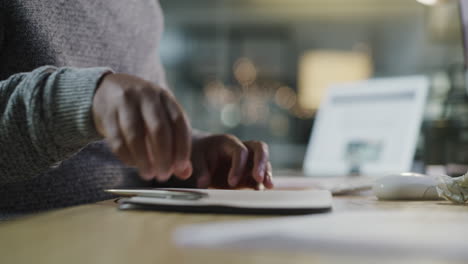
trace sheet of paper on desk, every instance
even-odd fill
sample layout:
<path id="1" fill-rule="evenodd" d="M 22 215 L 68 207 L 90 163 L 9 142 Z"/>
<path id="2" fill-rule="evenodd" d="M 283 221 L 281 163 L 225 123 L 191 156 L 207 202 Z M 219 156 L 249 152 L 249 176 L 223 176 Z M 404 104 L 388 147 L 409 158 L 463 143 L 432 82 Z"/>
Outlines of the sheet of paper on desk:
<path id="1" fill-rule="evenodd" d="M 199 224 L 182 227 L 173 234 L 176 245 L 184 247 L 226 248 L 246 249 L 295 250 L 312 252 L 328 252 L 334 254 L 346 254 L 395 256 L 406 255 L 445 257 L 468 260 L 468 210 L 465 214 L 446 212 L 441 213 L 424 211 L 388 211 L 382 212 L 358 211 L 352 212 L 333 213 L 322 215 L 277 218 L 271 219 L 232 222 Z"/>

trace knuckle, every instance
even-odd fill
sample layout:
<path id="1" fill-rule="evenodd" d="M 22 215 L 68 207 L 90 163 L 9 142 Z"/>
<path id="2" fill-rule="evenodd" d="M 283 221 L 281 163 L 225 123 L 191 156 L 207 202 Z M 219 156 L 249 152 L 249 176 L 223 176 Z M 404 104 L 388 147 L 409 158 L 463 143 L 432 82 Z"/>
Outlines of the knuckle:
<path id="1" fill-rule="evenodd" d="M 157 89 L 160 97 L 164 99 L 169 101 L 177 103 L 175 102 L 177 102 L 174 96 L 167 90 L 162 88 L 159 88 Z"/>
<path id="2" fill-rule="evenodd" d="M 165 104 L 166 106 L 166 110 L 169 115 L 171 121 L 174 122 L 182 122 L 179 124 L 181 124 L 185 125 L 186 123 L 185 117 L 184 116 L 174 104 L 170 102 L 169 102 Z"/>
<path id="3" fill-rule="evenodd" d="M 118 100 L 123 100 L 124 96 L 125 98 L 126 89 L 118 89 L 114 91 L 113 92 L 114 99 L 115 98 Z"/>
<path id="4" fill-rule="evenodd" d="M 232 140 L 234 140 L 238 138 L 232 134 L 223 134 L 225 135 L 221 135 L 222 137 Z"/>
<path id="5" fill-rule="evenodd" d="M 263 142 L 259 142 L 259 146 L 261 150 L 262 151 L 264 156 L 267 158 L 269 157 L 269 148 L 267 144 Z"/>
<path id="6" fill-rule="evenodd" d="M 132 144 L 136 143 L 140 138 L 139 132 L 138 134 L 134 129 L 132 129 L 127 132 L 127 140 Z"/>
<path id="7" fill-rule="evenodd" d="M 237 137 L 231 134 L 220 134 L 222 135 L 218 135 L 218 139 L 222 141 L 227 141 L 236 143 L 236 145 L 242 145 L 238 143 L 240 142 L 239 141 Z"/>
<path id="8" fill-rule="evenodd" d="M 182 122 L 187 123 L 183 109 L 178 104 L 176 100 L 172 96 L 168 95 L 165 95 L 162 100 L 165 102 L 164 105 L 168 114 L 169 114 L 170 118 L 173 122 Z"/>
<path id="9" fill-rule="evenodd" d="M 259 149 L 263 151 L 267 151 L 268 150 L 268 146 L 265 142 L 261 141 L 246 141 L 246 144 L 252 145 L 254 147 Z"/>
<path id="10" fill-rule="evenodd" d="M 146 85 L 140 88 L 141 92 L 144 96 L 148 96 L 153 97 L 158 94 L 158 92 L 155 88 L 150 85 Z"/>
<path id="11" fill-rule="evenodd" d="M 166 99 L 171 99 L 170 97 L 170 93 L 166 90 L 164 89 L 158 89 L 159 94 L 160 96 L 165 98 Z"/>
<path id="12" fill-rule="evenodd" d="M 134 89 L 127 89 L 123 91 L 121 95 L 123 100 L 126 102 L 133 102 L 137 96 L 138 95 L 136 90 Z"/>
<path id="13" fill-rule="evenodd" d="M 121 152 L 123 149 L 123 145 L 124 147 L 122 140 L 113 138 L 115 139 L 110 139 L 108 144 L 112 152 L 117 153 Z"/>
<path id="14" fill-rule="evenodd" d="M 161 125 L 159 121 L 156 121 L 152 122 L 153 123 L 147 125 L 148 127 L 148 131 L 149 131 L 151 135 L 156 135 L 160 134 L 161 130 Z"/>
<path id="15" fill-rule="evenodd" d="M 237 151 L 238 155 L 243 157 L 248 155 L 248 148 L 246 146 L 242 145 L 239 144 L 237 148 Z"/>

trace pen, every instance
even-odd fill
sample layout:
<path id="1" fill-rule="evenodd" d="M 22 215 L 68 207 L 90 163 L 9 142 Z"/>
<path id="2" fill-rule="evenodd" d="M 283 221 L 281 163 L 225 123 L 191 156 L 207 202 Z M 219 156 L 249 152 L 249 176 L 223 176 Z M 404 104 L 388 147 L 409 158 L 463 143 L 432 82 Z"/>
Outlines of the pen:
<path id="1" fill-rule="evenodd" d="M 136 196 L 149 197 L 165 199 L 191 200 L 198 200 L 204 197 L 208 197 L 208 194 L 201 192 L 196 191 L 180 190 L 175 190 L 153 189 L 106 189 L 105 191 L 116 195 L 125 196 Z"/>

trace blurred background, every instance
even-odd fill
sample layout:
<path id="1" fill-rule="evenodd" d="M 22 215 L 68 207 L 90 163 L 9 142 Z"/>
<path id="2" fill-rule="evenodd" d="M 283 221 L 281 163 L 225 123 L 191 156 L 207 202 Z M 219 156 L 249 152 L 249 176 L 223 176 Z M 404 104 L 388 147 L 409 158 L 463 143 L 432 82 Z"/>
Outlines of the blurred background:
<path id="1" fill-rule="evenodd" d="M 301 168 L 307 143 L 314 123 L 314 117 L 326 88 L 332 83 L 362 80 L 369 78 L 421 74 L 427 75 L 431 81 L 431 90 L 417 153 L 415 158 L 420 164 L 450 166 L 455 167 L 468 163 L 468 143 L 466 97 L 464 82 L 462 35 L 457 1 L 443 0 L 353 0 L 199 0 L 195 1 L 177 0 L 160 0 L 165 14 L 165 32 L 162 44 L 161 55 L 166 68 L 169 84 L 189 114 L 194 128 L 219 133 L 232 133 L 244 140 L 256 139 L 266 141 L 270 146 L 271 160 L 274 167 L 297 169 Z"/>

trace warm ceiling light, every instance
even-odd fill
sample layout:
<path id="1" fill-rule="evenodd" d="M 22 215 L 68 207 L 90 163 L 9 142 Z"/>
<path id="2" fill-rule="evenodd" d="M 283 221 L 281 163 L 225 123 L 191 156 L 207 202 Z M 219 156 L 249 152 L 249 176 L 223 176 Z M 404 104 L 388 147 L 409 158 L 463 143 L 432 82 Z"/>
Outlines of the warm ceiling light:
<path id="1" fill-rule="evenodd" d="M 337 83 L 349 82 L 368 79 L 372 74 L 373 68 L 372 59 L 368 53 L 353 51 L 325 50 L 314 50 L 306 52 L 300 56 L 298 75 L 298 95 L 297 97 L 299 105 L 302 109 L 315 111 L 319 106 L 323 97 L 330 85 Z"/>
<path id="2" fill-rule="evenodd" d="M 425 5 L 434 5 L 439 1 L 437 0 L 415 0 L 418 2 Z"/>

